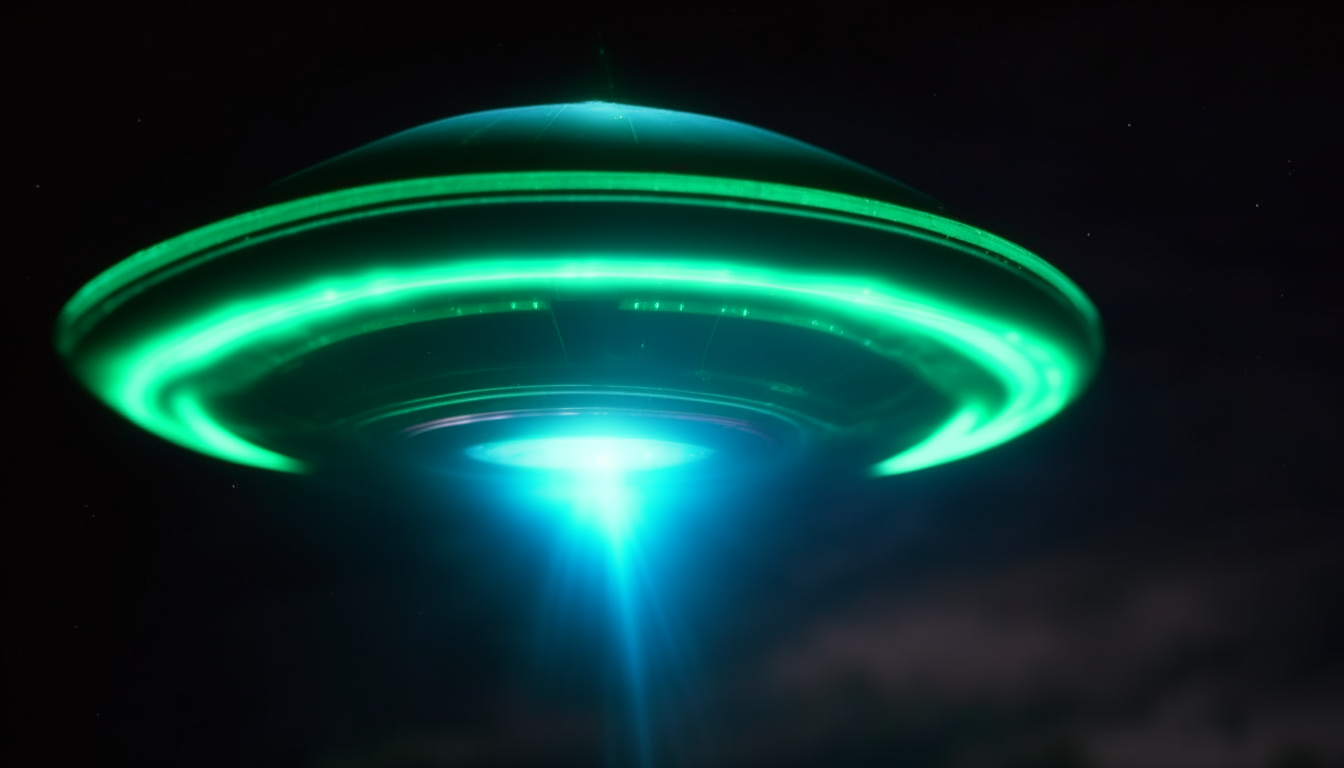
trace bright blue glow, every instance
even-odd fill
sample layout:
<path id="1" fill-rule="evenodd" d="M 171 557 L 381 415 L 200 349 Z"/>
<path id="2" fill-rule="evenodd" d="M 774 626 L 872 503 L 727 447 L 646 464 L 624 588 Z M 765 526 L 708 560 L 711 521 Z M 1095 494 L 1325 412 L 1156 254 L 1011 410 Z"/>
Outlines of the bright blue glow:
<path id="1" fill-rule="evenodd" d="M 672 646 L 667 617 L 658 609 L 656 591 L 646 570 L 644 541 L 649 532 L 640 519 L 648 486 L 639 483 L 639 473 L 687 464 L 712 456 L 714 450 L 694 445 L 654 439 L 601 436 L 563 436 L 480 444 L 465 450 L 474 460 L 541 472 L 542 495 L 556 501 L 569 512 L 569 524 L 598 544 L 599 557 L 604 561 L 613 631 L 625 686 L 620 718 L 626 735 L 617 751 L 626 753 L 623 764 L 646 768 L 654 766 L 654 739 L 650 695 L 650 641 L 661 640 Z M 652 619 L 665 637 L 649 637 L 646 625 Z"/>
<path id="2" fill-rule="evenodd" d="M 615 474 L 660 469 L 684 464 L 705 458 L 712 454 L 712 450 L 691 445 L 653 439 L 581 436 L 537 438 L 473 446 L 466 451 L 469 457 L 484 462 L 524 468 L 582 473 L 599 472 Z"/>

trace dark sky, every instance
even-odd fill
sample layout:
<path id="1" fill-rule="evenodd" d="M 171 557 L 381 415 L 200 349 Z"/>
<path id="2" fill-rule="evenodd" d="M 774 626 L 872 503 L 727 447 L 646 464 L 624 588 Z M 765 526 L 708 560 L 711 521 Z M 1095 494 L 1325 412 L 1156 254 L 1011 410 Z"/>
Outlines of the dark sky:
<path id="1" fill-rule="evenodd" d="M 665 765 L 1272 768 L 1344 765 L 1344 532 L 1339 495 L 1341 309 L 1337 233 L 1341 200 L 1340 20 L 1335 6 L 1145 4 L 1101 9 L 950 5 L 894 11 L 822 3 L 804 10 L 651 6 L 639 11 L 502 8 L 494 15 L 452 7 L 32 6 L 6 17 L 7 222 L 9 387 L 5 700 L 7 765 L 349 767 L 602 765 L 604 641 L 580 620 L 546 672 L 532 647 L 549 543 L 511 529 L 462 492 L 391 475 L 327 483 L 225 465 L 166 445 L 110 415 L 63 374 L 49 345 L 58 308 L 87 278 L 135 250 L 242 209 L 264 185 L 334 154 L 423 122 L 481 109 L 596 98 L 706 113 L 773 129 L 853 158 L 935 196 L 951 213 L 1040 252 L 1077 281 L 1101 307 L 1109 346 L 1101 375 L 1081 401 L 1041 429 L 985 455 L 923 473 L 839 488 L 819 476 L 737 495 L 688 546 L 670 547 L 659 571 L 693 658 L 675 676 L 686 697 L 667 696 Z"/>

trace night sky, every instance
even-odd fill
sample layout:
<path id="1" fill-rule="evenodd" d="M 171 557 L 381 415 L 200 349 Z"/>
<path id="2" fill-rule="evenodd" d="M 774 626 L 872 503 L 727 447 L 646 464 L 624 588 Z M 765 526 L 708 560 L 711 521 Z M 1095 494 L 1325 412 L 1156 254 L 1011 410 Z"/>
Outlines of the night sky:
<path id="1" fill-rule="evenodd" d="M 1101 373 L 1083 399 L 1040 429 L 984 455 L 911 475 L 840 486 L 823 472 L 728 493 L 657 566 L 688 647 L 667 711 L 662 765 L 1271 768 L 1344 765 L 1344 524 L 1339 497 L 1341 308 L 1337 232 L 1342 201 L 1340 19 L 1334 6 L 1147 5 L 1098 9 L 947 5 L 899 12 L 824 4 L 806 10 L 660 7 L 641 11 L 503 8 L 495 15 L 444 7 L 27 7 L 6 23 L 7 228 L 7 416 L 6 765 L 407 767 L 603 765 L 605 642 L 593 621 L 577 617 L 569 630 L 537 629 L 551 543 L 536 529 L 518 530 L 484 500 L 440 481 L 385 472 L 306 479 L 228 465 L 168 445 L 113 416 L 64 374 L 50 345 L 59 306 L 91 276 L 138 249 L 248 207 L 266 185 L 330 156 L 423 122 L 484 109 L 595 98 L 698 112 L 772 129 L 859 161 L 940 199 L 951 215 L 1007 237 L 1054 262 L 1097 302 L 1108 343 Z"/>

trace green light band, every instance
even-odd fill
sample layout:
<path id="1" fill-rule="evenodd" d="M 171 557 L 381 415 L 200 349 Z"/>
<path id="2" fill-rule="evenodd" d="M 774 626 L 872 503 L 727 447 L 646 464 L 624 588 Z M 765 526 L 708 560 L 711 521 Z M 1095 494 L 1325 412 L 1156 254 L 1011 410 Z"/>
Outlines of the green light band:
<path id="1" fill-rule="evenodd" d="M 971 226 L 927 212 L 835 192 L 773 183 L 711 177 L 653 173 L 564 171 L 549 172 L 473 174 L 406 180 L 336 191 L 266 207 L 217 222 L 160 243 L 119 262 L 84 285 L 64 307 L 58 320 L 57 347 L 68 355 L 89 323 L 80 320 L 116 294 L 144 279 L 203 252 L 256 233 L 306 220 L 373 206 L 448 196 L 468 196 L 457 204 L 507 203 L 525 201 L 515 193 L 576 191 L 642 193 L 657 195 L 701 195 L 709 198 L 681 200 L 665 197 L 650 198 L 654 201 L 750 209 L 764 203 L 799 207 L 792 215 L 843 214 L 848 223 L 878 227 L 882 221 L 900 226 L 902 234 L 914 234 L 909 229 L 921 230 L 940 244 L 1018 265 L 1053 288 L 1081 314 L 1090 328 L 1097 328 L 1100 316 L 1088 298 L 1075 284 L 1045 260 L 1007 240 Z M 534 199 L 546 201 L 635 201 L 629 196 L 607 197 L 588 195 L 567 199 L 548 195 Z M 380 215 L 406 209 L 382 209 L 361 215 Z M 325 218 L 314 226 L 326 226 L 340 221 Z M 444 206 L 453 202 L 438 200 L 431 205 Z"/>
<path id="2" fill-rule="evenodd" d="M 260 296 L 197 317 L 108 357 L 90 379 L 93 389 L 140 426 L 197 451 L 236 462 L 285 471 L 298 471 L 300 464 L 239 438 L 210 418 L 200 395 L 182 387 L 193 375 L 302 326 L 317 327 L 334 324 L 374 302 L 411 301 L 473 289 L 564 290 L 566 284 L 613 292 L 673 286 L 691 290 L 710 286 L 729 289 L 745 298 L 785 295 L 799 301 L 846 311 L 894 334 L 920 334 L 956 352 L 996 378 L 1007 396 L 1001 405 L 970 400 L 930 439 L 873 467 L 877 475 L 897 474 L 949 461 L 995 446 L 1037 425 L 1061 409 L 1082 383 L 1082 364 L 1048 339 L 1026 335 L 994 318 L 968 313 L 964 308 L 866 281 L 735 268 L 728 265 L 649 263 L 605 260 L 553 262 L 495 260 L 445 263 L 415 271 L 319 283 L 280 294 Z"/>
<path id="3" fill-rule="evenodd" d="M 341 328 L 361 313 L 479 291 L 560 296 L 570 287 L 621 297 L 665 290 L 730 292 L 744 303 L 783 296 L 823 314 L 845 314 L 876 332 L 926 337 L 983 370 L 999 383 L 1005 396 L 990 403 L 981 393 L 949 393 L 960 403 L 951 418 L 922 443 L 873 465 L 874 475 L 893 475 L 951 461 L 1003 443 L 1055 415 L 1081 388 L 1092 366 L 1049 338 L 939 297 L 922 295 L 874 280 L 743 267 L 730 259 L 645 262 L 598 257 L 539 260 L 497 255 L 473 260 L 453 258 L 427 266 L 327 280 L 263 295 L 244 296 L 224 307 L 205 308 L 174 325 L 119 349 L 101 351 L 90 365 L 76 366 L 95 393 L 138 425 L 185 447 L 230 461 L 281 471 L 304 471 L 304 462 L 275 452 L 234 433 L 210 412 L 207 370 L 304 329 L 331 329 L 330 340 L 361 331 Z M 303 229 L 407 209 L 539 199 L 549 201 L 607 199 L 777 210 L 792 215 L 835 217 L 863 226 L 892 227 L 982 256 L 1019 265 L 1055 289 L 1096 331 L 1096 312 L 1084 294 L 1057 270 L 1023 249 L 988 233 L 929 213 L 847 195 L 784 185 L 707 177 L 633 173 L 550 172 L 491 174 L 418 179 L 339 191 L 260 209 L 190 232 L 132 256 L 93 279 L 63 308 L 56 339 L 62 353 L 72 357 L 84 333 L 117 302 L 176 271 L 270 237 L 283 237 Z M 528 301 L 495 311 L 543 309 L 544 301 Z M 698 198 L 659 197 L 678 194 L 705 196 Z"/>

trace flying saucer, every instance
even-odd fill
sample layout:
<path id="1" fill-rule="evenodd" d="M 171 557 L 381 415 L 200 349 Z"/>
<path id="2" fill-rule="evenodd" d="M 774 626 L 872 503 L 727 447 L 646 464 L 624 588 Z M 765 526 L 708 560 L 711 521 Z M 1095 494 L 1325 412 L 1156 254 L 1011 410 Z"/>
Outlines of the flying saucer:
<path id="1" fill-rule="evenodd" d="M 615 461 L 746 465 L 834 450 L 878 476 L 913 471 L 985 451 L 1041 424 L 1078 396 L 1098 364 L 1102 347 L 1097 312 L 1083 292 L 1049 263 L 1009 241 L 944 216 L 933 200 L 874 171 L 801 142 L 741 123 L 681 112 L 596 102 L 495 110 L 439 121 L 375 142 L 276 184 L 265 205 L 165 241 L 112 266 L 78 291 L 59 315 L 55 345 L 81 383 L 137 425 L 181 446 L 239 464 L 297 473 L 350 454 L 372 453 L 465 472 L 476 466 L 564 462 L 607 441 L 643 441 L 633 454 L 596 452 Z"/>

